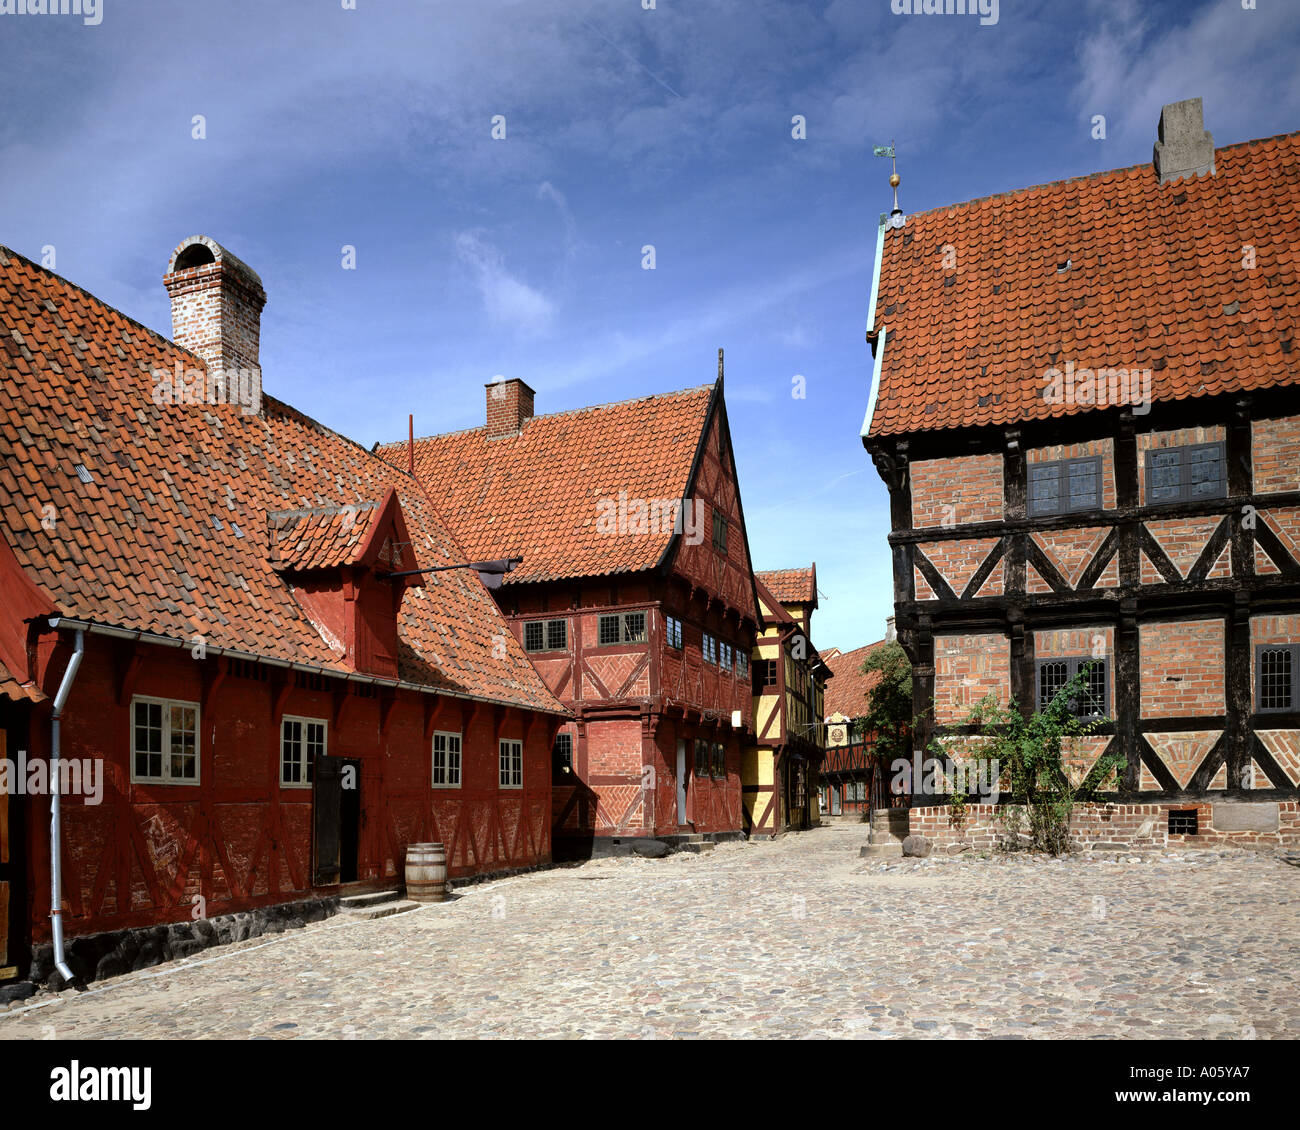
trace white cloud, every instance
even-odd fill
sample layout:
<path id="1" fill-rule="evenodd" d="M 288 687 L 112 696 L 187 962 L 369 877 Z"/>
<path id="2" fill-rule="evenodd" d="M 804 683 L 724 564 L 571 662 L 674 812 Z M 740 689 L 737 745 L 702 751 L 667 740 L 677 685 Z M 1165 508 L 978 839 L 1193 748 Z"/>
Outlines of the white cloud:
<path id="1" fill-rule="evenodd" d="M 1214 134 L 1216 145 L 1229 144 L 1265 134 L 1293 129 L 1300 114 L 1300 74 L 1294 64 L 1294 11 L 1286 4 L 1261 5 L 1257 10 L 1245 10 L 1237 2 L 1207 5 L 1182 24 L 1144 18 L 1134 9 L 1095 8 L 1099 16 L 1096 29 L 1084 41 L 1079 52 L 1080 75 L 1073 94 L 1081 116 L 1106 114 L 1108 139 L 1132 155 L 1148 160 L 1162 105 L 1192 97 L 1203 97 L 1206 127 Z M 1251 75 L 1252 90 L 1242 91 L 1241 75 Z M 1260 128 L 1261 117 L 1274 124 Z"/>
<path id="2" fill-rule="evenodd" d="M 476 232 L 460 232 L 454 237 L 458 258 L 469 268 L 481 295 L 487 313 L 497 323 L 511 327 L 525 334 L 536 334 L 548 329 L 555 314 L 554 304 L 542 293 L 511 273 L 506 267 L 501 252 Z"/>

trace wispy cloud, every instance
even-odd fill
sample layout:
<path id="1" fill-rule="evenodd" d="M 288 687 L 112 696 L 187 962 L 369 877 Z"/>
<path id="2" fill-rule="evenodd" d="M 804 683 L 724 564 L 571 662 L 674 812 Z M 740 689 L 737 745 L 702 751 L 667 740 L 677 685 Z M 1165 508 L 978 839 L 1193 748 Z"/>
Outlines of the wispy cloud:
<path id="1" fill-rule="evenodd" d="M 555 307 L 545 295 L 513 274 L 506 268 L 502 254 L 478 232 L 467 231 L 456 234 L 455 245 L 460 261 L 468 267 L 481 295 L 486 312 L 495 323 L 512 328 L 524 334 L 538 334 L 548 329 L 555 315 Z"/>

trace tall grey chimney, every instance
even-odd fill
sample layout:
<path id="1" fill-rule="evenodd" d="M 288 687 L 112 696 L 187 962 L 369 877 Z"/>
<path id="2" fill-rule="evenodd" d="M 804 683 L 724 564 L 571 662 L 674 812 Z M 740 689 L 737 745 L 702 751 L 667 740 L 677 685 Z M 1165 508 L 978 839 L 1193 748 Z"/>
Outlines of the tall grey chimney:
<path id="1" fill-rule="evenodd" d="M 1174 180 L 1215 172 L 1215 153 L 1213 137 L 1204 127 L 1202 99 L 1198 97 L 1165 105 L 1162 109 L 1158 127 L 1158 138 L 1153 149 L 1153 164 L 1161 184 Z"/>

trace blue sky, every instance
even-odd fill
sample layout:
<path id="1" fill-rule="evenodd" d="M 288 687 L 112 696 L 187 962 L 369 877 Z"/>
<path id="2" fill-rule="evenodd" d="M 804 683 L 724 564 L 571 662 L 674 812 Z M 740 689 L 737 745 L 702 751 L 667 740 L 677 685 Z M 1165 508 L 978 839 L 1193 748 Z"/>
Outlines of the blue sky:
<path id="1" fill-rule="evenodd" d="M 542 413 L 709 383 L 726 348 L 728 404 L 753 557 L 761 569 L 817 562 L 823 602 L 813 627 L 816 644 L 848 649 L 879 638 L 892 607 L 886 494 L 858 438 L 869 390 L 870 356 L 863 339 L 878 215 L 890 207 L 887 161 L 871 157 L 871 145 L 897 140 L 905 212 L 1150 159 L 1160 105 L 1199 94 L 1218 145 L 1300 128 L 1300 6 L 1291 0 L 1144 3 L 1001 0 L 996 24 L 968 16 L 896 15 L 886 0 L 638 0 L 357 0 L 353 11 L 340 0 L 104 0 L 97 27 L 74 16 L 0 15 L 0 241 L 37 260 L 53 246 L 59 273 L 169 336 L 169 305 L 160 281 L 171 248 L 192 233 L 211 235 L 260 272 L 267 289 L 261 354 L 266 390 L 365 444 L 404 437 L 408 411 L 422 435 L 481 424 L 485 382 L 503 374 L 528 381 Z M 343 245 L 355 246 L 357 270 L 342 270 Z M 655 246 L 656 270 L 642 270 L 643 245 Z M 792 138 L 793 115 L 805 116 L 807 139 Z M 791 397 L 793 376 L 806 377 L 806 399 Z M 505 139 L 491 138 L 493 116 L 505 115 Z M 1095 114 L 1106 115 L 1106 138 L 1092 138 Z M 193 139 L 193 116 L 205 116 L 206 138 Z"/>

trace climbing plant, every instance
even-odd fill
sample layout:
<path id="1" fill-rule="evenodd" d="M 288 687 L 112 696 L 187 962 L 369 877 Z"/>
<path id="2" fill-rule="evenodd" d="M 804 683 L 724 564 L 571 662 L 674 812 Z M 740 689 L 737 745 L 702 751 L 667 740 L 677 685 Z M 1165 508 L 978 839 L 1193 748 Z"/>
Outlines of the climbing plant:
<path id="1" fill-rule="evenodd" d="M 1014 702 L 1003 706 L 991 694 L 975 705 L 965 722 L 979 734 L 975 739 L 941 738 L 935 742 L 945 757 L 978 768 L 983 780 L 999 779 L 1010 797 L 1002 812 L 1008 847 L 1025 846 L 1057 856 L 1070 850 L 1069 821 L 1076 804 L 1088 801 L 1116 782 L 1124 760 L 1119 752 L 1104 753 L 1077 784 L 1073 782 L 1066 750 L 1072 739 L 1087 736 L 1111 720 L 1103 717 L 1081 718 L 1077 704 L 1085 700 L 1088 665 L 1072 678 L 1041 708 L 1025 715 Z"/>

